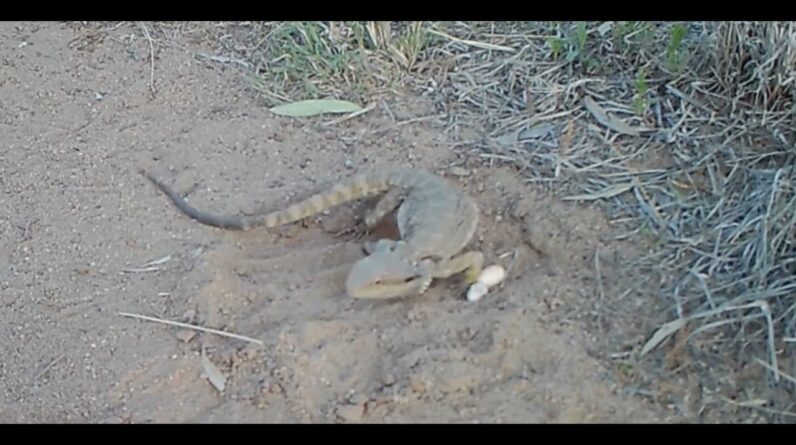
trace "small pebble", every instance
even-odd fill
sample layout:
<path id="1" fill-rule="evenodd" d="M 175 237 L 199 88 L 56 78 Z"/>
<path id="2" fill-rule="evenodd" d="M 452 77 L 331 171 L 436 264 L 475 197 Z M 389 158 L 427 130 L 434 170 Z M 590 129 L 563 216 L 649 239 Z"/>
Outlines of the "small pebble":
<path id="1" fill-rule="evenodd" d="M 347 422 L 357 422 L 361 421 L 364 413 L 364 404 L 358 404 L 356 405 L 348 405 L 338 408 L 337 415 Z"/>
<path id="2" fill-rule="evenodd" d="M 191 341 L 196 335 L 196 331 L 191 330 L 187 329 L 183 329 L 181 330 L 180 330 L 175 334 L 178 339 L 183 342 L 187 343 Z"/>
<path id="3" fill-rule="evenodd" d="M 454 176 L 461 177 L 467 176 L 471 173 L 470 172 L 464 168 L 458 166 L 454 166 L 449 169 L 450 174 Z"/>

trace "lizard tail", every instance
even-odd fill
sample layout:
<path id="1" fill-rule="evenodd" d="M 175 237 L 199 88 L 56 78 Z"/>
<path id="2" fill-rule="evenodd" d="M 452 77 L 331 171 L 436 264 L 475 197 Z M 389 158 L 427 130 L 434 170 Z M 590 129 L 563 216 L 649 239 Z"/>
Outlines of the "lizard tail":
<path id="1" fill-rule="evenodd" d="M 243 216 L 241 220 L 243 228 L 247 229 L 260 226 L 270 228 L 298 221 L 311 215 L 316 214 L 340 204 L 380 193 L 388 189 L 390 185 L 386 176 L 378 173 L 355 176 L 337 184 L 327 191 L 316 194 L 304 200 L 291 205 L 284 209 L 261 215 Z"/>
<path id="2" fill-rule="evenodd" d="M 391 185 L 386 174 L 380 173 L 366 174 L 353 177 L 334 186 L 330 190 L 317 194 L 284 209 L 260 215 L 242 216 L 235 216 L 214 214 L 197 209 L 188 204 L 178 193 L 147 172 L 141 172 L 164 193 L 168 196 L 177 208 L 187 216 L 205 225 L 234 230 L 247 230 L 257 227 L 271 228 L 297 221 L 343 203 L 382 192 L 388 189 Z"/>
<path id="3" fill-rule="evenodd" d="M 149 173 L 142 171 L 140 172 L 146 177 L 164 193 L 168 196 L 177 208 L 183 213 L 189 217 L 203 224 L 215 227 L 234 230 L 244 230 L 244 223 L 240 217 L 224 215 L 214 214 L 197 209 L 186 202 L 184 198 L 177 193 L 177 192 Z"/>

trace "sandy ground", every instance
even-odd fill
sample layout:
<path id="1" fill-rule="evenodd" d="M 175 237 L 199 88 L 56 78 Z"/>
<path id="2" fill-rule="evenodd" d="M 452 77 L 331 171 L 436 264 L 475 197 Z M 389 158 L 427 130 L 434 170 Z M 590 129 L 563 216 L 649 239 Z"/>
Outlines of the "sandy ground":
<path id="1" fill-rule="evenodd" d="M 592 352 L 603 338 L 573 315 L 590 305 L 597 295 L 593 259 L 596 248 L 607 257 L 622 255 L 623 246 L 603 241 L 611 229 L 595 209 L 558 201 L 523 182 L 513 170 L 462 157 L 441 130 L 423 121 L 396 127 L 395 122 L 435 114 L 430 105 L 412 97 L 390 104 L 393 116 L 378 110 L 338 125 L 322 126 L 328 118 L 297 120 L 275 116 L 256 99 L 237 70 L 193 57 L 193 43 L 159 47 L 154 72 L 155 97 L 150 92 L 149 44 L 124 25 L 103 38 L 65 23 L 0 23 L 0 92 L 2 96 L 0 170 L 0 249 L 0 336 L 0 422 L 631 422 L 672 420 L 667 414 L 643 397 L 624 391 L 615 371 Z M 278 230 L 234 233 L 202 226 L 183 216 L 136 171 L 150 167 L 204 209 L 236 213 L 277 208 L 321 190 L 353 172 L 406 164 L 444 174 L 476 198 L 484 214 L 475 245 L 510 271 L 506 282 L 477 303 L 466 302 L 459 278 L 437 282 L 425 296 L 394 301 L 355 301 L 345 296 L 342 285 L 349 266 L 362 255 L 361 240 L 343 233 L 370 202 L 353 203 Z M 122 311 L 229 331 L 262 340 L 263 345 L 122 317 Z M 208 379 L 207 360 L 226 379 L 221 392 Z M 611 282 L 611 263 L 605 261 L 602 281 Z M 387 224 L 377 232 L 389 236 L 394 229 Z"/>

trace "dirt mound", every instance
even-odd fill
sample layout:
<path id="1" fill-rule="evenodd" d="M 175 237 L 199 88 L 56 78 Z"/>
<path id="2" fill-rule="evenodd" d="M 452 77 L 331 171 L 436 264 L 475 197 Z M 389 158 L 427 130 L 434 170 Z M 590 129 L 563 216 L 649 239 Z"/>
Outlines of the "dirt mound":
<path id="1" fill-rule="evenodd" d="M 0 221 L 8 230 L 2 240 L 0 333 L 3 337 L 1 420 L 13 422 L 309 421 L 314 422 L 514 422 L 657 421 L 665 418 L 639 396 L 622 395 L 613 373 L 587 352 L 594 338 L 573 315 L 596 299 L 593 251 L 619 254 L 621 246 L 600 241 L 610 230 L 597 211 L 563 204 L 522 182 L 512 170 L 462 160 L 450 147 L 445 134 L 423 122 L 394 128 L 394 120 L 431 114 L 430 105 L 412 97 L 391 105 L 393 116 L 374 112 L 335 126 L 275 117 L 248 94 L 241 75 L 194 56 L 192 45 L 159 47 L 152 78 L 148 45 L 124 25 L 109 33 L 91 35 L 59 23 L 4 23 L 0 25 L 4 68 L 0 83 L 5 107 L 0 174 L 3 189 Z M 401 164 L 425 168 L 447 175 L 476 198 L 484 213 L 477 243 L 491 263 L 502 263 L 509 271 L 507 282 L 477 303 L 467 303 L 458 278 L 437 282 L 426 296 L 386 302 L 353 301 L 343 294 L 343 281 L 350 264 L 361 256 L 361 240 L 337 233 L 347 228 L 366 203 L 351 204 L 280 230 L 232 233 L 201 226 L 179 214 L 136 170 L 142 166 L 155 167 L 183 192 L 199 184 L 190 196 L 192 204 L 218 211 L 238 212 L 281 207 L 354 172 Z M 261 339 L 264 346 L 120 317 L 122 311 L 197 324 Z M 224 392 L 217 391 L 205 377 L 202 354 L 226 377 Z M 611 280 L 608 265 L 602 280 Z"/>

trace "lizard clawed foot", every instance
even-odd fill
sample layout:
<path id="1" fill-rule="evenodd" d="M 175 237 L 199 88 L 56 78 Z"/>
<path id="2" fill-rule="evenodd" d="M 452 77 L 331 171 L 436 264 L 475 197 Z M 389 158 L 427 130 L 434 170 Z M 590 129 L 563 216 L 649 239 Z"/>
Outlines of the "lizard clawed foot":
<path id="1" fill-rule="evenodd" d="M 337 238 L 348 236 L 353 234 L 355 241 L 363 238 L 368 233 L 363 233 L 356 228 L 347 228 L 349 229 L 344 229 L 337 232 L 331 234 L 332 237 Z"/>
<path id="2" fill-rule="evenodd" d="M 353 227 L 341 230 L 331 235 L 335 238 L 339 238 L 345 236 L 353 235 L 353 240 L 358 241 L 370 235 L 370 231 L 365 224 L 359 223 Z"/>

